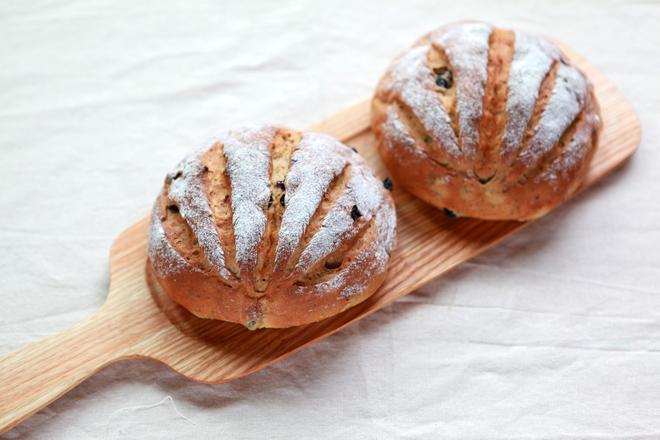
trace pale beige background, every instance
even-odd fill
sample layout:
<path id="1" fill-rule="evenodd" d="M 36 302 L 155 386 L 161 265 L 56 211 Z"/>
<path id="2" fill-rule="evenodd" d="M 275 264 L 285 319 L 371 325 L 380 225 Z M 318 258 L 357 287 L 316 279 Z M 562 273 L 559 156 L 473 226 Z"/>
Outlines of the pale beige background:
<path id="1" fill-rule="evenodd" d="M 147 213 L 165 172 L 190 149 L 201 145 L 222 129 L 249 123 L 276 122 L 302 128 L 368 95 L 389 60 L 425 31 L 453 19 L 475 18 L 555 36 L 584 54 L 616 83 L 638 111 L 643 127 L 642 147 L 630 164 L 593 189 L 486 254 L 371 317 L 273 367 L 232 383 L 212 387 L 188 382 L 155 362 L 127 361 L 108 368 L 3 438 L 48 439 L 190 438 L 293 439 L 486 438 L 509 439 L 658 439 L 660 430 L 660 3 L 652 1 L 533 2 L 513 1 L 251 1 L 4 1 L 0 5 L 0 354 L 53 333 L 90 315 L 103 302 L 108 277 L 107 254 L 114 236 Z"/>

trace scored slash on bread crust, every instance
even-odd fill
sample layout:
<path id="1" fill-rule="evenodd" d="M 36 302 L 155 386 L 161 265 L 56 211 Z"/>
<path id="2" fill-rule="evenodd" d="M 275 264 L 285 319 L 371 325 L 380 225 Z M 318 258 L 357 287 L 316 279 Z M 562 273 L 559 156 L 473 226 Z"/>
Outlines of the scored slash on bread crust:
<path id="1" fill-rule="evenodd" d="M 197 152 L 184 159 L 167 178 L 152 213 L 148 268 L 171 298 L 198 316 L 241 323 L 252 329 L 264 327 L 285 327 L 313 322 L 335 314 L 367 298 L 382 283 L 395 241 L 396 217 L 392 197 L 357 153 L 329 136 L 315 133 L 302 133 L 282 128 L 263 127 L 226 132 L 207 150 Z"/>
<path id="2" fill-rule="evenodd" d="M 372 104 L 372 125 L 383 161 L 398 183 L 427 202 L 462 216 L 499 220 L 506 219 L 526 220 L 541 216 L 561 203 L 575 191 L 583 179 L 596 147 L 601 120 L 592 86 L 581 71 L 575 67 L 559 49 L 545 39 L 520 32 L 501 29 L 479 22 L 464 22 L 444 26 L 424 36 L 392 63 L 378 85 Z"/>

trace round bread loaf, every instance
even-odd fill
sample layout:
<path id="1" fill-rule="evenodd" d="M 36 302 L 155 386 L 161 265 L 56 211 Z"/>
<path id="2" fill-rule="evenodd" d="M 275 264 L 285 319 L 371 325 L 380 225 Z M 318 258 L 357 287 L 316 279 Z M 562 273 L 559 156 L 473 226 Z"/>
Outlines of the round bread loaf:
<path id="1" fill-rule="evenodd" d="M 209 148 L 186 157 L 168 176 L 153 209 L 148 250 L 148 269 L 166 293 L 175 301 L 197 316 L 240 323 L 251 329 L 267 327 L 286 327 L 313 322 L 341 312 L 369 297 L 383 282 L 395 239 L 396 215 L 392 197 L 359 154 L 330 136 L 316 133 L 302 133 L 284 128 L 265 127 L 226 132 Z"/>
<path id="2" fill-rule="evenodd" d="M 596 147 L 600 124 L 599 108 L 590 83 L 556 46 L 542 38 L 477 22 L 464 22 L 445 26 L 422 37 L 414 46 L 393 62 L 378 85 L 372 104 L 372 125 L 383 160 L 396 182 L 428 203 L 444 209 L 447 214 L 488 219 L 511 219 L 524 220 L 540 217 L 562 202 L 576 190 L 586 174 Z"/>

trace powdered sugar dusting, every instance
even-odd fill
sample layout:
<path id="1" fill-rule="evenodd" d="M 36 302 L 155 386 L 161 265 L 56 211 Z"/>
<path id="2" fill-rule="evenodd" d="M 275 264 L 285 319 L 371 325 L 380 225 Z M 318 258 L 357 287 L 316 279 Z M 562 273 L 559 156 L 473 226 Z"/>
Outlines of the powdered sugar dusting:
<path id="1" fill-rule="evenodd" d="M 453 156 L 457 156 L 461 154 L 455 134 L 451 127 L 451 121 L 435 90 L 432 73 L 426 61 L 426 55 L 430 46 L 415 47 L 394 62 L 389 80 L 384 83 L 383 87 L 386 93 L 398 93 L 401 100 L 415 115 L 421 122 L 427 132 L 435 139 L 441 142 L 446 151 Z"/>
<path id="2" fill-rule="evenodd" d="M 564 132 L 574 120 L 584 105 L 587 92 L 587 84 L 585 79 L 579 71 L 573 67 L 562 63 L 558 68 L 555 83 L 549 100 L 539 120 L 538 124 L 527 148 L 521 153 L 520 158 L 525 165 L 532 166 L 558 142 Z"/>
<path id="3" fill-rule="evenodd" d="M 291 159 L 292 165 L 286 178 L 286 205 L 281 224 L 276 252 L 276 264 L 284 263 L 297 248 L 310 220 L 316 211 L 324 195 L 327 191 L 333 179 L 341 173 L 348 163 L 345 156 L 348 150 L 336 140 L 327 135 L 314 133 L 306 133 L 303 137 Z"/>
<path id="4" fill-rule="evenodd" d="M 590 150 L 583 147 L 590 144 L 593 136 L 594 126 L 598 126 L 599 122 L 595 119 L 581 124 L 562 153 L 550 163 L 544 171 L 535 178 L 536 183 L 544 182 L 548 182 L 556 191 L 558 187 L 558 182 L 560 178 L 566 178 L 568 174 L 575 171 L 576 167 L 580 167 Z M 587 118 L 592 118 L 597 119 L 597 116 L 588 115 Z"/>
<path id="5" fill-rule="evenodd" d="M 520 32 L 515 32 L 515 49 L 510 69 L 510 74 L 508 82 L 507 121 L 502 147 L 502 155 L 507 156 L 517 151 L 519 147 L 526 128 L 532 115 L 542 82 L 549 71 L 554 61 L 559 59 L 559 51 L 543 40 Z"/>
<path id="6" fill-rule="evenodd" d="M 408 131 L 408 127 L 404 124 L 393 106 L 389 106 L 386 111 L 386 119 L 381 127 L 384 134 L 384 144 L 386 148 L 394 151 L 398 148 L 402 147 L 411 154 L 420 159 L 425 159 L 426 155 L 421 148 L 418 147 L 413 137 Z"/>
<path id="7" fill-rule="evenodd" d="M 163 276 L 179 272 L 185 268 L 190 268 L 187 262 L 172 246 L 166 238 L 162 223 L 157 212 L 157 205 L 155 205 L 151 217 L 150 230 L 148 246 L 148 256 L 157 274 Z"/>
<path id="8" fill-rule="evenodd" d="M 385 271 L 395 242 L 396 222 L 395 210 L 388 206 L 382 206 L 375 214 L 375 221 L 378 236 L 353 257 L 352 261 L 329 279 L 314 285 L 311 291 L 318 296 L 332 292 L 339 292 L 339 298 L 347 299 L 364 292 L 373 277 Z M 297 288 L 297 293 L 302 293 L 309 287 L 301 286 Z"/>
<path id="9" fill-rule="evenodd" d="M 266 210 L 270 196 L 269 168 L 270 160 L 270 144 L 277 131 L 272 126 L 259 129 L 246 129 L 230 132 L 221 138 L 227 163 L 226 170 L 231 185 L 234 234 L 236 245 L 236 258 L 239 265 L 252 269 L 256 261 L 258 246 L 264 234 L 267 218 Z"/>
<path id="10" fill-rule="evenodd" d="M 381 186 L 366 165 L 353 167 L 350 178 L 343 193 L 338 198 L 323 220 L 321 227 L 311 239 L 301 254 L 296 266 L 296 272 L 306 272 L 312 267 L 339 247 L 341 243 L 354 235 L 357 231 L 351 213 L 352 208 L 356 205 L 362 216 L 364 221 L 370 221 L 376 210 L 382 202 L 383 195 Z"/>
<path id="11" fill-rule="evenodd" d="M 372 279 L 372 277 L 385 271 L 389 259 L 389 255 L 382 247 L 378 247 L 368 252 L 364 252 L 349 265 L 348 269 L 363 271 L 370 276 L 365 276 L 362 283 L 347 283 L 345 279 L 342 280 L 342 288 L 338 297 L 347 299 L 363 293 Z M 320 285 L 318 290 L 322 291 L 324 286 Z"/>
<path id="12" fill-rule="evenodd" d="M 396 241 L 396 229 L 397 223 L 396 210 L 387 205 L 383 205 L 378 211 L 375 216 L 375 222 L 378 235 L 377 243 L 380 243 L 384 252 L 389 255 L 394 249 Z"/>
<path id="13" fill-rule="evenodd" d="M 230 277 L 230 272 L 226 269 L 223 248 L 220 241 L 212 214 L 207 196 L 203 188 L 202 176 L 203 172 L 203 166 L 200 152 L 196 152 L 185 158 L 169 176 L 171 182 L 168 192 L 168 197 L 178 205 L 180 214 L 190 226 L 206 256 L 209 262 L 219 271 L 220 275 L 226 278 Z"/>
<path id="14" fill-rule="evenodd" d="M 367 286 L 372 277 L 364 274 L 375 275 L 384 271 L 386 267 L 389 257 L 383 249 L 371 244 L 363 250 L 347 265 L 338 273 L 334 276 L 313 286 L 312 291 L 314 295 L 322 295 L 331 292 L 339 292 L 338 298 L 346 299 L 364 292 Z M 361 281 L 357 283 L 355 277 L 350 277 L 356 270 L 363 271 L 362 276 L 358 277 Z M 298 286 L 296 292 L 303 293 L 308 287 L 306 286 Z"/>
<path id="15" fill-rule="evenodd" d="M 483 111 L 483 99 L 487 77 L 487 68 L 489 48 L 489 38 L 493 27 L 483 23 L 460 23 L 445 27 L 434 33 L 431 38 L 444 49 L 453 70 L 457 89 L 456 95 L 460 132 L 463 150 L 470 155 L 475 154 L 479 141 L 479 120 Z"/>

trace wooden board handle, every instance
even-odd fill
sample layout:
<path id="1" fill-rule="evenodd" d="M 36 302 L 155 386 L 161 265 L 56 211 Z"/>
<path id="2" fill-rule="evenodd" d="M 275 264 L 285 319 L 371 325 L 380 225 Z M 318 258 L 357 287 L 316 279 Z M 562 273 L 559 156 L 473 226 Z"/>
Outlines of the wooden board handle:
<path id="1" fill-rule="evenodd" d="M 43 339 L 0 357 L 0 433 L 7 431 L 38 411 L 105 366 L 123 358 L 131 357 L 130 349 L 135 339 L 131 331 L 126 331 L 125 322 L 120 324 L 117 314 L 109 307 L 104 307 L 88 319 L 60 333 Z"/>

